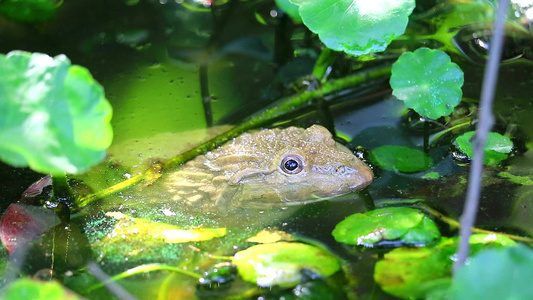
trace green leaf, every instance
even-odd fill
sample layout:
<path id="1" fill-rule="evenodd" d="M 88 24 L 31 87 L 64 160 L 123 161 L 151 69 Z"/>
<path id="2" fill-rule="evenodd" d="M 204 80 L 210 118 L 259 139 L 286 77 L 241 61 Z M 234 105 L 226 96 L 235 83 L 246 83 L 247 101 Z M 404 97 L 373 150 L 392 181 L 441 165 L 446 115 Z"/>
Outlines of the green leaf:
<path id="1" fill-rule="evenodd" d="M 29 166 L 37 172 L 57 174 L 83 172 L 104 158 L 106 148 L 110 145 L 112 138 L 112 131 L 110 123 L 112 109 L 105 97 L 102 87 L 94 80 L 87 69 L 76 65 L 71 66 L 67 56 L 59 55 L 53 58 L 44 54 L 13 51 L 6 55 L 0 54 L 0 73 L 5 75 L 0 77 L 0 141 L 0 159 L 14 166 L 21 167 Z"/>
<path id="2" fill-rule="evenodd" d="M 136 244 L 142 249 L 141 245 L 148 246 L 155 244 L 169 244 L 193 242 L 205 241 L 226 235 L 226 228 L 213 228 L 201 227 L 189 229 L 183 229 L 172 225 L 129 216 L 119 212 L 107 212 L 106 216 L 112 217 L 118 221 L 115 225 L 113 231 L 101 242 L 104 244 L 124 243 L 125 238 L 130 245 Z M 132 245 L 132 250 L 136 247 Z"/>
<path id="3" fill-rule="evenodd" d="M 24 278 L 20 278 L 9 285 L 2 291 L 3 296 L 2 299 L 7 300 L 12 300 L 27 299 L 38 300 L 55 299 L 68 300 L 83 299 L 69 290 L 68 290 L 56 281 L 41 281 Z"/>
<path id="4" fill-rule="evenodd" d="M 533 299 L 533 289 L 531 286 L 531 281 L 533 277 L 533 250 L 523 246 L 518 247 L 510 247 L 498 249 L 491 249 L 481 252 L 475 256 L 469 264 L 460 268 L 453 280 L 451 290 L 452 299 Z"/>
<path id="5" fill-rule="evenodd" d="M 276 5 L 284 12 L 290 16 L 292 20 L 296 23 L 301 23 L 302 21 L 298 11 L 298 6 L 292 3 L 288 0 L 275 0 Z"/>
<path id="6" fill-rule="evenodd" d="M 403 34 L 407 24 L 408 18 L 415 6 L 415 0 L 376 0 L 372 1 L 362 0 L 289 0 L 299 6 L 299 13 L 305 25 L 313 32 L 318 34 L 320 39 L 328 48 L 356 55 L 361 55 L 373 52 L 383 51 L 393 39 Z"/>
<path id="7" fill-rule="evenodd" d="M 380 242 L 397 240 L 409 245 L 422 246 L 435 242 L 440 237 L 440 233 L 435 223 L 419 210 L 403 207 L 389 207 L 374 210 L 363 213 L 354 214 L 337 224 L 332 233 L 336 241 L 347 244 L 369 247 L 373 247 Z"/>
<path id="8" fill-rule="evenodd" d="M 487 137 L 485 147 L 485 151 L 484 164 L 489 165 L 494 165 L 508 158 L 508 153 L 512 152 L 513 146 L 513 142 L 507 137 L 495 132 L 490 132 Z M 455 139 L 455 144 L 461 152 L 465 153 L 468 157 L 472 158 L 474 153 L 473 137 L 476 133 L 473 131 L 469 131 L 460 136 Z"/>
<path id="9" fill-rule="evenodd" d="M 314 246 L 302 243 L 284 242 L 273 243 L 256 245 L 242 251 L 236 253 L 233 263 L 237 266 L 239 274 L 244 280 L 258 285 L 262 287 L 271 287 L 277 285 L 284 287 L 293 287 L 300 283 L 302 279 L 301 270 L 306 269 L 325 277 L 332 275 L 340 269 L 338 259 L 327 252 Z"/>
<path id="10" fill-rule="evenodd" d="M 427 154 L 422 151 L 404 146 L 386 145 L 373 149 L 370 155 L 370 160 L 374 163 L 387 170 L 408 173 L 418 172 L 426 170 L 432 166 L 433 162 L 431 158 Z"/>
<path id="11" fill-rule="evenodd" d="M 56 10 L 58 6 L 58 1 L 52 0 L 5 0 L 0 2 L 0 14 L 12 19 L 19 21 L 28 23 L 45 21 L 51 18 L 55 15 Z"/>
<path id="12" fill-rule="evenodd" d="M 451 114 L 455 106 L 458 105 L 462 97 L 462 92 L 461 88 L 464 81 L 464 76 L 462 71 L 457 64 L 451 62 L 449 56 L 445 53 L 439 50 L 433 50 L 426 48 L 420 48 L 413 52 L 406 52 L 401 55 L 397 61 L 393 64 L 391 73 L 390 84 L 393 90 L 392 94 L 400 100 L 404 101 L 406 106 L 413 109 L 419 114 L 424 117 L 434 119 Z"/>
<path id="13" fill-rule="evenodd" d="M 374 278 L 384 291 L 397 297 L 408 299 L 426 299 L 430 295 L 439 294 L 448 289 L 451 282 L 451 270 L 457 249 L 458 245 L 458 237 L 441 239 L 441 242 L 431 247 L 417 248 L 397 248 L 384 255 L 384 259 L 377 262 L 375 267 Z M 493 234 L 473 234 L 470 240 L 471 248 L 470 254 L 478 253 L 481 250 L 490 247 L 515 246 L 515 242 L 506 237 Z M 470 298 L 455 298 L 458 299 L 487 299 L 485 298 Z M 477 274 L 484 274 L 485 272 Z"/>

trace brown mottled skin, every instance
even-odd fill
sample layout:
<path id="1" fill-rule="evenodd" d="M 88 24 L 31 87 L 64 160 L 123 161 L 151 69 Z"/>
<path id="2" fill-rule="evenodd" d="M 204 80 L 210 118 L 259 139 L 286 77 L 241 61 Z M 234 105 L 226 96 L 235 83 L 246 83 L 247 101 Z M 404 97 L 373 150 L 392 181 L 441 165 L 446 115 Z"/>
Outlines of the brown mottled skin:
<path id="1" fill-rule="evenodd" d="M 327 129 L 317 124 L 306 129 L 291 127 L 284 129 L 270 129 L 243 134 L 220 147 L 185 164 L 181 169 L 162 178 L 165 189 L 171 196 L 171 200 L 188 206 L 193 205 L 207 210 L 219 208 L 221 206 L 248 207 L 277 204 L 281 206 L 320 200 L 349 193 L 363 188 L 372 182 L 373 174 L 370 169 L 343 146 L 338 146 Z"/>

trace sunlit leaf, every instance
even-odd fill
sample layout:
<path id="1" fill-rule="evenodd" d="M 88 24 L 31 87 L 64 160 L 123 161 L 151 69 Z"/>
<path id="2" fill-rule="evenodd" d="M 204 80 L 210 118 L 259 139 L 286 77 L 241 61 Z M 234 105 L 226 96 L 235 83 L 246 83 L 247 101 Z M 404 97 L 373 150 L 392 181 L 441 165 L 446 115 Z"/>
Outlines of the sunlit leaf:
<path id="1" fill-rule="evenodd" d="M 260 243 L 272 243 L 280 241 L 291 241 L 293 240 L 292 235 L 288 233 L 283 231 L 273 230 L 265 230 L 267 229 L 259 231 L 255 236 L 251 237 L 246 240 L 247 242 Z"/>
<path id="2" fill-rule="evenodd" d="M 376 0 L 372 1 L 362 0 L 289 0 L 299 6 L 299 13 L 305 25 L 313 32 L 317 33 L 322 42 L 331 49 L 357 55 L 361 55 L 373 52 L 383 51 L 393 39 L 403 34 L 407 24 L 408 18 L 415 6 L 415 0 Z"/>
<path id="3" fill-rule="evenodd" d="M 453 238 L 444 239 L 438 244 L 431 247 L 413 248 L 398 248 L 386 254 L 382 260 L 378 261 L 375 267 L 374 278 L 384 291 L 398 297 L 406 299 L 426 299 L 426 296 L 435 293 L 439 293 L 448 289 L 451 282 L 451 270 L 457 249 L 458 243 L 458 237 Z M 470 240 L 471 246 L 471 254 L 476 254 L 482 249 L 493 247 L 512 246 L 517 244 L 508 238 L 493 234 L 474 234 Z M 476 299 L 474 298 L 456 298 L 459 299 Z"/>
<path id="4" fill-rule="evenodd" d="M 7 300 L 18 300 L 22 299 L 43 300 L 53 299 L 64 300 L 84 299 L 68 290 L 56 281 L 41 281 L 25 278 L 21 278 L 8 285 L 3 291 L 2 299 Z"/>
<path id="5" fill-rule="evenodd" d="M 390 84 L 393 90 L 393 95 L 399 99 L 404 101 L 406 106 L 415 110 L 416 112 L 424 117 L 434 119 L 451 114 L 454 108 L 461 100 L 462 96 L 462 92 L 461 88 L 464 81 L 464 76 L 462 71 L 457 64 L 451 62 L 449 56 L 442 51 L 425 48 L 420 48 L 413 52 L 404 52 L 393 65 L 391 73 Z"/>
<path id="6" fill-rule="evenodd" d="M 484 164 L 489 165 L 494 165 L 506 159 L 513 148 L 513 142 L 507 137 L 495 132 L 490 132 L 487 137 L 485 147 L 485 151 Z M 472 158 L 474 152 L 473 148 L 475 131 L 469 131 L 460 136 L 456 138 L 455 143 L 461 152 L 465 153 L 468 157 Z"/>
<path id="7" fill-rule="evenodd" d="M 127 239 L 129 243 L 136 240 L 148 245 L 154 243 L 180 243 L 206 241 L 218 237 L 223 237 L 226 233 L 226 228 L 207 228 L 201 227 L 189 229 L 183 229 L 169 224 L 153 222 L 145 219 L 138 218 L 134 218 L 119 212 L 109 212 L 105 214 L 119 221 L 115 225 L 113 230 L 108 236 L 104 243 L 112 243 L 121 242 Z"/>
<path id="8" fill-rule="evenodd" d="M 433 161 L 427 154 L 422 151 L 404 146 L 386 145 L 373 149 L 370 155 L 370 160 L 382 168 L 387 170 L 408 173 L 418 172 L 426 170 L 433 165 Z"/>
<path id="9" fill-rule="evenodd" d="M 276 5 L 284 12 L 290 16 L 295 23 L 301 23 L 302 21 L 298 11 L 298 6 L 292 3 L 288 0 L 275 0 Z"/>
<path id="10" fill-rule="evenodd" d="M 0 14 L 1 14 L 7 17 L 18 21 L 31 23 L 44 21 L 52 18 L 55 14 L 58 4 L 62 1 L 48 0 L 5 0 L 0 2 Z"/>
<path id="11" fill-rule="evenodd" d="M 104 158 L 106 148 L 111 144 L 112 132 L 110 122 L 112 111 L 101 86 L 93 79 L 88 70 L 80 66 L 72 65 L 66 56 L 60 55 L 53 58 L 44 54 L 13 51 L 6 55 L 0 54 L 0 91 L 0 141 L 0 159 L 14 166 L 21 167 L 29 166 L 38 172 L 58 174 L 83 172 Z"/>
<path id="12" fill-rule="evenodd" d="M 522 246 L 520 247 L 508 247 L 500 249 L 491 249 L 481 252 L 474 256 L 469 264 L 462 267 L 454 277 L 451 289 L 452 299 L 533 299 L 533 289 L 531 286 L 531 280 L 533 277 L 533 250 Z"/>
<path id="13" fill-rule="evenodd" d="M 277 285 L 284 287 L 290 287 L 295 286 L 301 282 L 302 278 L 302 270 L 308 270 L 325 277 L 332 275 L 339 270 L 340 266 L 337 258 L 321 249 L 307 244 L 291 242 L 280 242 L 276 243 L 272 243 L 256 245 L 235 254 L 234 263 L 237 267 L 240 275 L 243 279 L 262 287 L 271 287 Z"/>
<path id="14" fill-rule="evenodd" d="M 363 213 L 354 214 L 337 224 L 332 233 L 336 241 L 347 244 L 360 246 L 373 247 L 387 241 L 396 241 L 399 245 L 404 244 L 420 246 L 426 245 L 436 241 L 440 237 L 440 233 L 435 223 L 419 210 L 403 207 L 389 207 L 374 210 Z"/>

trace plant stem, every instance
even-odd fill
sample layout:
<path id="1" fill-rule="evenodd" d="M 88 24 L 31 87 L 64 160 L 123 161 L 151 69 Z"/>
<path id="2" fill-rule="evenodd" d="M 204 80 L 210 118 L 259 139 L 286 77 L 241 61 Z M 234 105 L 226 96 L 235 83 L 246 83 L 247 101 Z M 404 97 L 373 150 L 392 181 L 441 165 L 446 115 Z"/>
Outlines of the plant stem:
<path id="1" fill-rule="evenodd" d="M 458 128 L 471 125 L 472 122 L 471 121 L 467 121 L 453 126 L 437 133 L 430 137 L 429 145 L 435 144 L 437 140 L 445 134 Z"/>
<path id="2" fill-rule="evenodd" d="M 470 171 L 467 198 L 461 218 L 460 239 L 460 243 L 458 251 L 458 258 L 453 267 L 454 275 L 465 262 L 469 252 L 469 240 L 471 233 L 471 229 L 474 225 L 479 204 L 479 200 L 481 188 L 481 181 L 483 169 L 484 153 L 484 149 L 487 136 L 494 122 L 494 117 L 492 113 L 492 106 L 494 95 L 495 87 L 497 83 L 498 73 L 503 44 L 504 29 L 505 21 L 509 5 L 508 0 L 500 0 L 498 6 L 498 10 L 494 26 L 494 33 L 491 41 L 488 60 L 484 75 L 481 97 L 479 123 L 476 130 L 476 138 L 474 146 L 474 154 Z"/>
<path id="3" fill-rule="evenodd" d="M 317 78 L 320 82 L 324 82 L 329 74 L 329 69 L 332 63 L 336 60 L 337 56 L 337 52 L 334 51 L 328 48 L 324 48 L 317 59 L 313 68 L 312 75 Z"/>
<path id="4" fill-rule="evenodd" d="M 372 69 L 339 79 L 329 81 L 324 84 L 318 89 L 301 93 L 275 102 L 272 106 L 261 112 L 252 116 L 247 120 L 226 132 L 198 146 L 191 150 L 184 152 L 169 160 L 163 166 L 163 170 L 171 170 L 187 161 L 192 159 L 197 156 L 220 146 L 229 140 L 248 130 L 262 126 L 298 109 L 308 104 L 314 99 L 336 92 L 365 83 L 370 80 L 378 80 L 390 76 L 391 66 L 389 63 Z M 106 189 L 93 194 L 88 195 L 78 200 L 78 207 L 83 207 L 98 199 L 112 194 L 140 182 L 151 176 L 151 169 L 142 174 L 138 175 Z"/>
<path id="5" fill-rule="evenodd" d="M 452 218 L 446 216 L 424 204 L 418 204 L 417 206 L 442 221 L 446 223 L 453 228 L 460 228 L 461 224 L 456 220 Z M 532 238 L 504 233 L 491 231 L 478 228 L 472 226 L 471 231 L 476 233 L 493 234 L 504 236 L 514 240 L 526 243 L 533 244 L 533 238 Z"/>
<path id="6" fill-rule="evenodd" d="M 74 203 L 74 196 L 72 191 L 69 185 L 65 174 L 57 174 L 52 176 L 53 202 L 49 202 L 49 207 L 55 210 L 59 217 L 61 221 L 67 223 L 70 219 L 70 211 L 69 207 Z"/>
<path id="7" fill-rule="evenodd" d="M 423 148 L 425 153 L 428 153 L 429 151 L 429 124 L 427 120 L 425 120 L 423 124 Z"/>

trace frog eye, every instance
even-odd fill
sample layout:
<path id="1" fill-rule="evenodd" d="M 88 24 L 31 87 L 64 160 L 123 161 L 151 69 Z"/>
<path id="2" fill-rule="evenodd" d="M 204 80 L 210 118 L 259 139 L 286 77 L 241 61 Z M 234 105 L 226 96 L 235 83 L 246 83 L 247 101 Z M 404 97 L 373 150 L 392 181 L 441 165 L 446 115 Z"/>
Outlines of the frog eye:
<path id="1" fill-rule="evenodd" d="M 296 155 L 288 155 L 282 159 L 280 166 L 281 170 L 287 174 L 296 174 L 300 173 L 303 169 L 304 166 L 302 158 Z"/>

